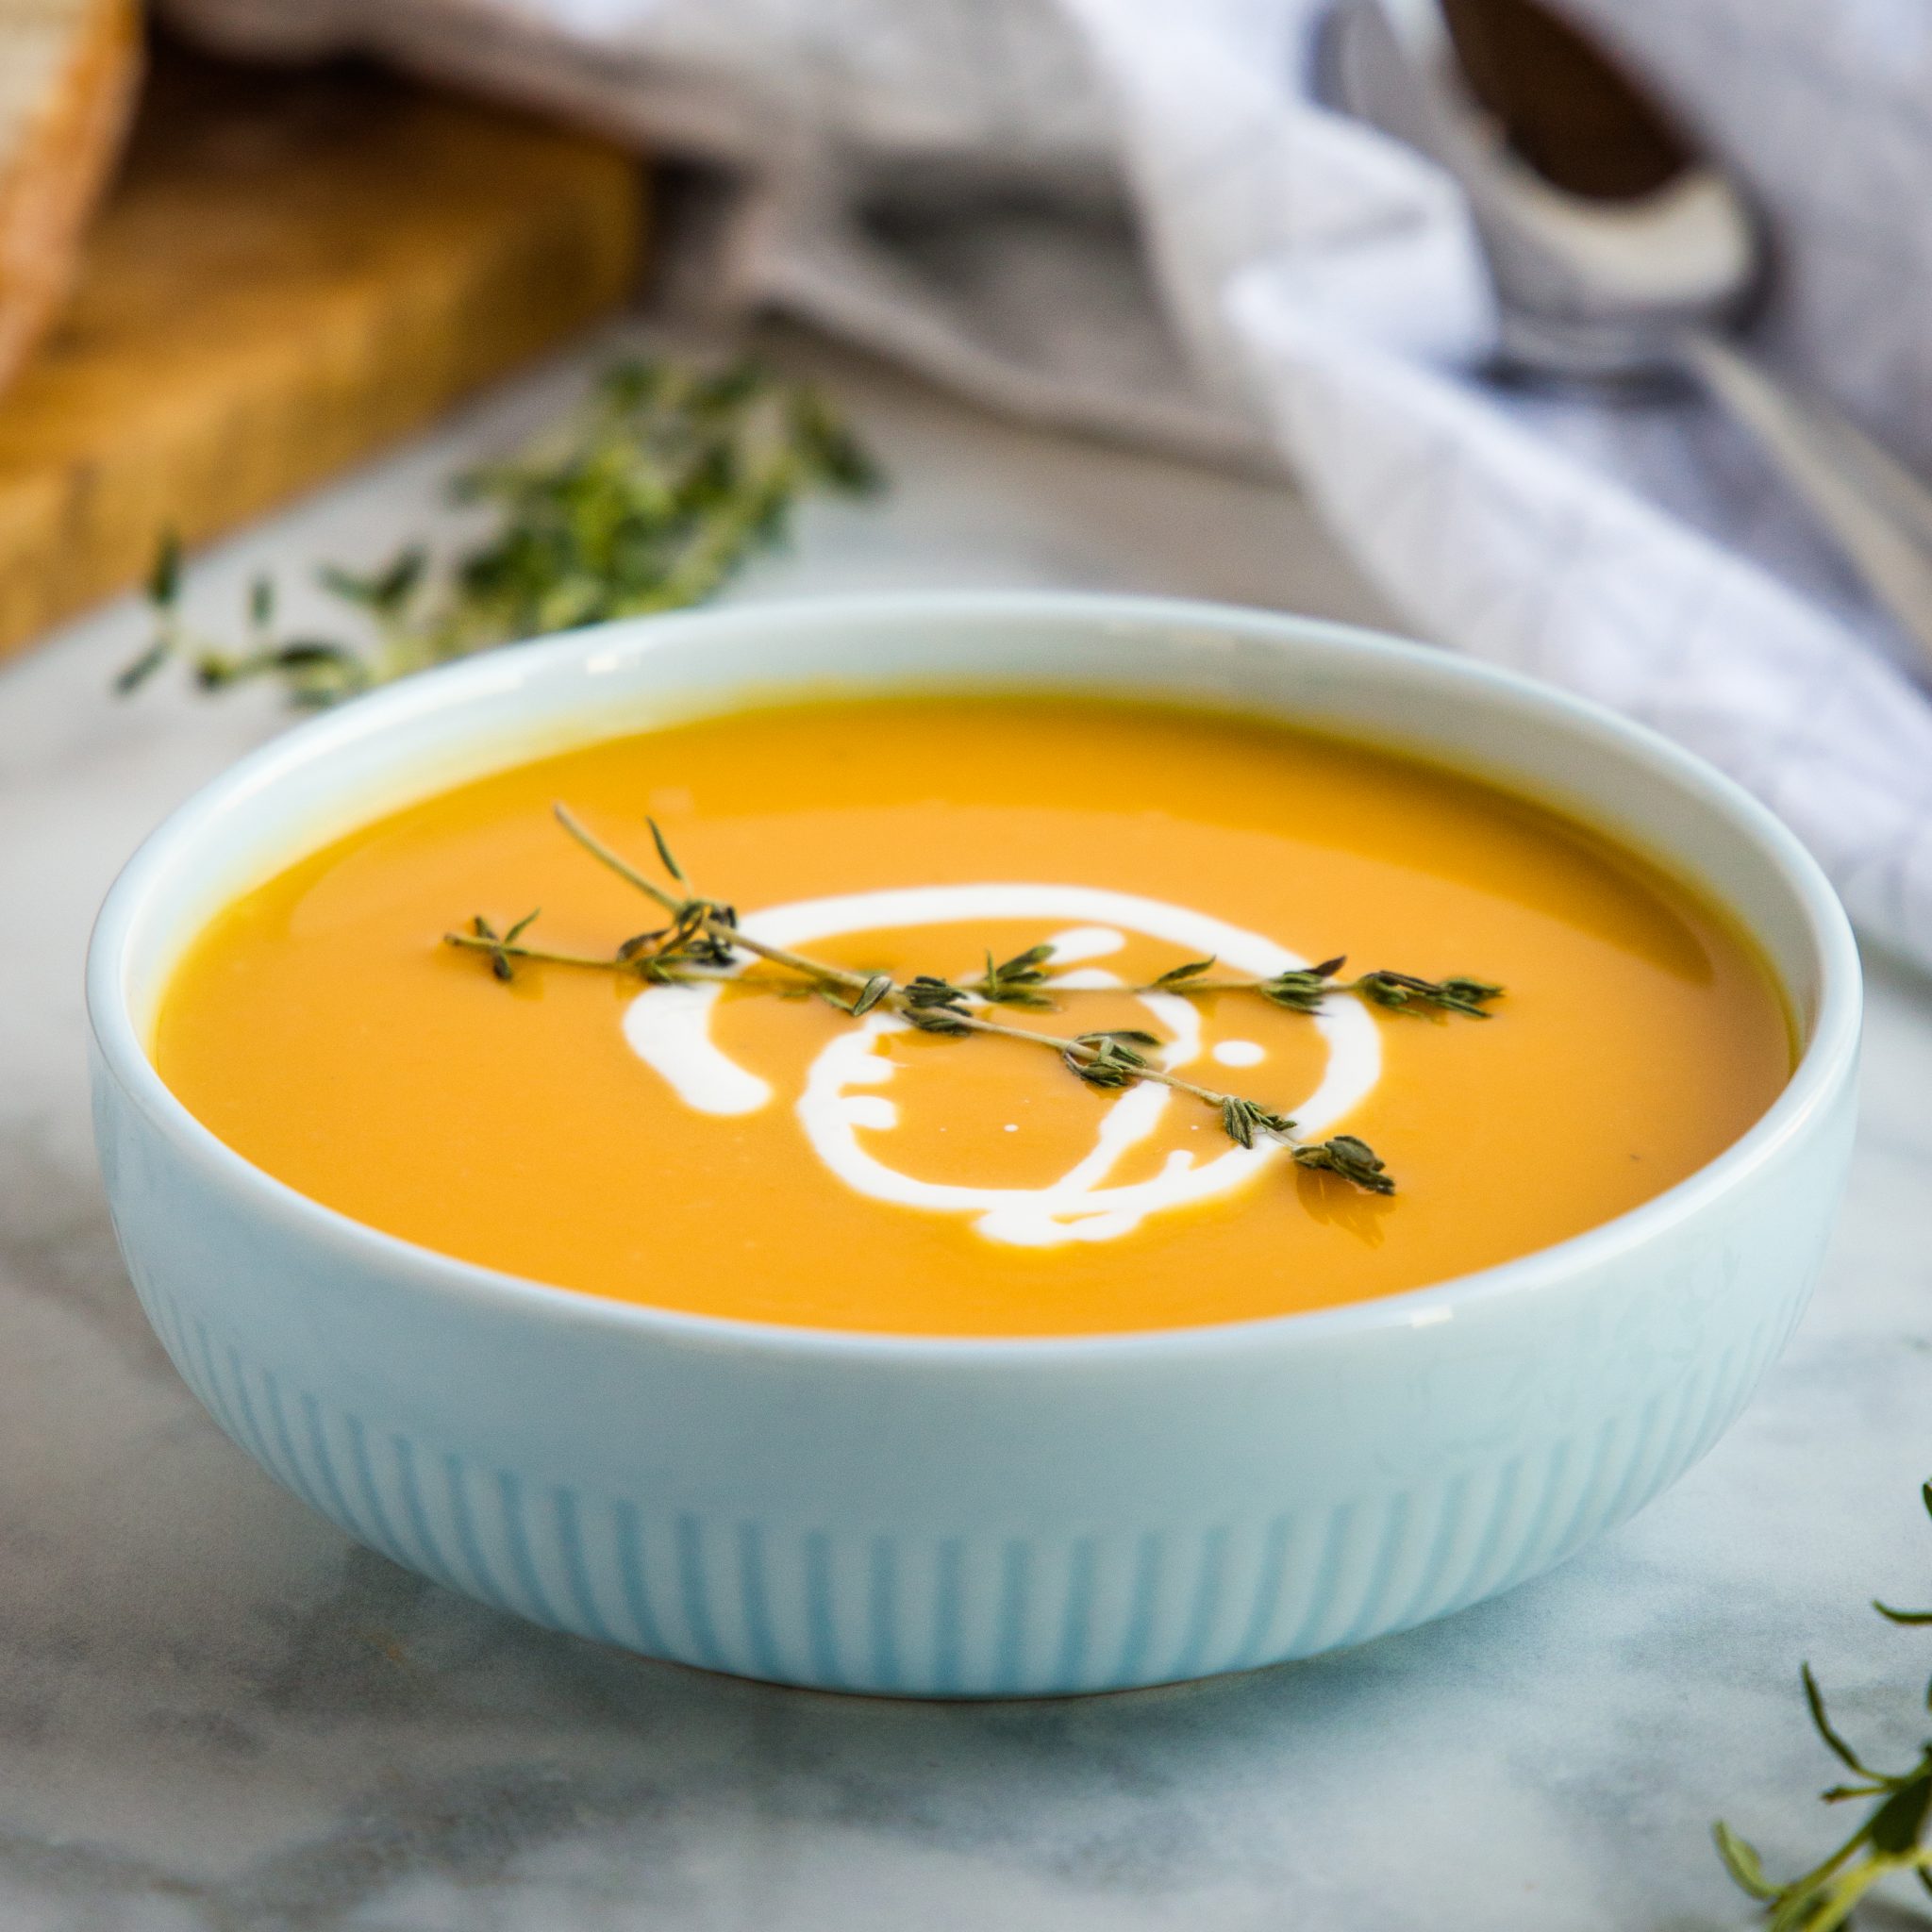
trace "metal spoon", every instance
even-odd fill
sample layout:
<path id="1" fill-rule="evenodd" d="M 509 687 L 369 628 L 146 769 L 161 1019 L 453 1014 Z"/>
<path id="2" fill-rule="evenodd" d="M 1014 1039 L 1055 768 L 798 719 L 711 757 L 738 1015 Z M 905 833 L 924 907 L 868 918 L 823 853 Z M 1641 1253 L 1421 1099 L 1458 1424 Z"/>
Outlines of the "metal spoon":
<path id="1" fill-rule="evenodd" d="M 1727 333 L 1749 316 L 1763 291 L 1768 257 L 1762 226 L 1746 196 L 1605 58 L 1531 0 L 1457 0 L 1467 40 L 1472 24 L 1531 29 L 1562 53 L 1571 105 L 1590 89 L 1664 165 L 1634 192 L 1611 197 L 1561 185 L 1520 152 L 1504 122 L 1478 95 L 1441 0 L 1340 0 L 1324 25 L 1320 82 L 1325 98 L 1429 155 L 1462 185 L 1487 252 L 1498 298 L 1503 355 L 1512 365 L 1545 377 L 1606 388 L 1649 387 L 1691 375 L 1741 422 L 1855 566 L 1873 593 L 1932 661 L 1932 490 L 1821 398 L 1801 394 L 1736 345 Z"/>

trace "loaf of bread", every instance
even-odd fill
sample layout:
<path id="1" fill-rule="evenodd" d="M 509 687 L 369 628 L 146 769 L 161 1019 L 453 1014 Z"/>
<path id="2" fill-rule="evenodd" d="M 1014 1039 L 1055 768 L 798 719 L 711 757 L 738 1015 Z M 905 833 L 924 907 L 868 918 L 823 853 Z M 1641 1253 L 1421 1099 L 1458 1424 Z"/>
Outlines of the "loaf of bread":
<path id="1" fill-rule="evenodd" d="M 140 65 L 141 44 L 137 0 L 0 0 L 0 388 L 9 381 L 57 311 L 73 277 L 87 220 L 111 170 L 129 119 Z"/>

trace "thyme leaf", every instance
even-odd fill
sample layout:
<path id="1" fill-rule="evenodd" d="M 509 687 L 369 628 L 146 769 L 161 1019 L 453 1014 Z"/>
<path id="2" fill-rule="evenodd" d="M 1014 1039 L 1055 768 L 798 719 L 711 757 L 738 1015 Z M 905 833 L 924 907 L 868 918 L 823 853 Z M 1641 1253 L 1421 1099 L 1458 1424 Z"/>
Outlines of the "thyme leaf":
<path id="1" fill-rule="evenodd" d="M 298 708 L 324 707 L 420 669 L 579 625 L 682 608 L 708 599 L 752 558 L 783 542 L 797 504 L 813 493 L 865 494 L 880 487 L 878 470 L 822 395 L 745 360 L 716 370 L 643 358 L 608 369 L 572 422 L 523 453 L 458 475 L 452 496 L 494 511 L 494 528 L 439 581 L 420 543 L 366 572 L 327 564 L 317 573 L 321 588 L 358 615 L 362 637 L 275 635 L 275 586 L 259 578 L 250 588 L 240 644 L 190 631 L 181 614 L 182 548 L 175 532 L 161 536 L 146 587 L 155 629 L 149 644 L 114 679 L 116 690 L 130 693 L 172 660 L 185 660 L 199 687 L 211 691 L 267 677 Z"/>
<path id="2" fill-rule="evenodd" d="M 1055 1003 L 1038 991 L 1049 978 L 1045 964 L 1053 958 L 1053 945 L 1040 942 L 1007 960 L 996 964 L 990 950 L 985 955 L 985 972 L 979 979 L 968 983 L 968 989 L 987 1003 L 1036 1009 L 1052 1009 Z"/>
<path id="3" fill-rule="evenodd" d="M 1304 1168 L 1332 1173 L 1366 1192 L 1387 1195 L 1395 1192 L 1395 1184 L 1382 1161 L 1366 1142 L 1352 1135 L 1336 1135 L 1322 1142 L 1295 1145 L 1291 1155 L 1296 1164 Z"/>
<path id="4" fill-rule="evenodd" d="M 963 1036 L 974 1030 L 966 1018 L 951 1007 L 920 1006 L 902 999 L 901 1014 L 914 1028 L 926 1033 L 944 1036 Z"/>
<path id="5" fill-rule="evenodd" d="M 1469 977 L 1456 976 L 1436 982 L 1401 973 L 1379 970 L 1358 976 L 1354 989 L 1373 1004 L 1394 1008 L 1419 1006 L 1487 1020 L 1486 1004 L 1501 995 L 1504 990 L 1501 986 Z"/>
<path id="6" fill-rule="evenodd" d="M 853 1018 L 861 1018 L 875 1007 L 894 989 L 891 974 L 880 973 L 873 975 L 853 1001 L 847 1009 Z"/>
<path id="7" fill-rule="evenodd" d="M 1328 993 L 1337 990 L 1330 982 L 1345 962 L 1342 955 L 1308 968 L 1285 971 L 1257 984 L 1255 990 L 1273 1004 L 1289 1010 L 1313 1014 L 1318 1011 Z"/>
<path id="8" fill-rule="evenodd" d="M 1162 973 L 1151 985 L 1151 989 L 1169 990 L 1180 990 L 1185 982 L 1210 971 L 1217 961 L 1213 955 L 1203 958 L 1183 963 Z"/>
<path id="9" fill-rule="evenodd" d="M 918 974 L 909 979 L 902 991 L 902 997 L 907 1008 L 917 1011 L 958 1008 L 964 1006 L 969 996 L 965 989 L 935 975 Z"/>
<path id="10" fill-rule="evenodd" d="M 1158 1048 L 1158 1037 L 1133 1028 L 1084 1034 L 1063 1044 L 1061 1058 L 1070 1070 L 1088 1084 L 1107 1091 L 1130 1086 L 1148 1074 L 1154 1065 L 1143 1049 Z"/>
<path id="11" fill-rule="evenodd" d="M 1265 1135 L 1286 1141 L 1291 1137 L 1294 1123 L 1291 1118 L 1271 1111 L 1251 1101 L 1229 1095 L 1224 1098 L 1221 1108 L 1223 1130 L 1241 1148 L 1251 1148 L 1258 1136 Z"/>

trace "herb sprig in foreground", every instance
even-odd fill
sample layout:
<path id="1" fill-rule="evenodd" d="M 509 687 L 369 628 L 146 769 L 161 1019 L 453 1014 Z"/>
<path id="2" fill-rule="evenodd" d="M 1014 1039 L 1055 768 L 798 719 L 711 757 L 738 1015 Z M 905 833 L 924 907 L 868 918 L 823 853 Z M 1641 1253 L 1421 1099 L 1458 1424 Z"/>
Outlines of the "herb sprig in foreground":
<path id="1" fill-rule="evenodd" d="M 1780 1886 L 1767 1877 L 1757 1851 L 1722 1821 L 1712 1828 L 1719 1853 L 1735 1883 L 1766 1905 L 1770 1932 L 1833 1932 L 1846 1924 L 1863 1896 L 1890 1874 L 1910 1873 L 1932 1893 L 1932 1845 L 1924 1841 L 1928 1822 L 1932 1822 L 1932 1739 L 1923 1742 L 1917 1761 L 1895 1774 L 1874 1770 L 1832 1724 L 1811 1667 L 1805 1663 L 1800 1674 L 1810 1719 L 1824 1744 L 1853 1775 L 1853 1781 L 1829 1787 L 1820 1794 L 1827 1805 L 1868 1799 L 1871 1806 L 1859 1826 L 1821 1864 Z M 1873 1607 L 1887 1620 L 1901 1625 L 1932 1624 L 1932 1610 L 1902 1610 L 1874 1600 Z M 1932 1515 L 1932 1481 L 1920 1491 L 1928 1515 Z M 1932 1684 L 1928 1684 L 1925 1702 L 1932 1708 Z"/>
<path id="2" fill-rule="evenodd" d="M 251 586 L 243 641 L 234 645 L 191 632 L 181 612 L 181 552 L 176 539 L 164 538 L 148 584 L 156 631 L 149 647 L 120 675 L 116 687 L 128 692 L 176 658 L 190 661 L 198 684 L 212 691 L 264 677 L 278 683 L 298 707 L 322 708 L 405 675 L 482 650 L 590 623 L 679 608 L 708 599 L 752 556 L 783 541 L 795 504 L 813 492 L 864 493 L 878 484 L 871 458 L 814 389 L 777 378 L 748 360 L 716 372 L 640 359 L 608 370 L 573 423 L 519 457 L 466 472 L 453 486 L 457 501 L 491 506 L 497 525 L 439 588 L 424 549 L 412 545 L 367 575 L 327 566 L 318 574 L 324 589 L 361 614 L 374 641 L 277 630 L 275 585 L 263 577 Z"/>
<path id="3" fill-rule="evenodd" d="M 1056 985 L 1050 968 L 1052 947 L 1040 943 L 1001 963 L 988 952 L 984 974 L 962 984 L 934 974 L 914 974 L 901 984 L 885 973 L 860 973 L 765 942 L 741 930 L 732 906 L 695 892 L 654 820 L 648 822 L 659 861 L 675 891 L 647 875 L 559 804 L 554 809 L 561 827 L 590 854 L 654 902 L 666 923 L 632 935 L 606 956 L 559 952 L 532 945 L 524 938 L 540 914 L 531 910 L 501 933 L 480 913 L 466 930 L 445 933 L 447 944 L 484 956 L 497 979 L 511 982 L 520 964 L 551 964 L 617 973 L 655 984 L 687 984 L 731 977 L 751 988 L 769 983 L 736 974 L 741 951 L 780 970 L 772 991 L 815 995 L 852 1019 L 884 1009 L 924 1033 L 943 1037 L 997 1036 L 1051 1051 L 1084 1084 L 1105 1091 L 1155 1081 L 1215 1109 L 1223 1132 L 1243 1149 L 1268 1139 L 1284 1144 L 1297 1167 L 1327 1172 L 1372 1194 L 1392 1194 L 1396 1184 L 1378 1155 L 1358 1137 L 1343 1134 L 1314 1142 L 1296 1138 L 1293 1119 L 1247 1097 L 1205 1087 L 1165 1070 L 1151 1057 L 1162 1041 L 1139 1029 L 1107 1029 L 1062 1035 L 1016 1026 L 986 1016 L 991 1007 L 1057 1009 L 1055 994 L 1089 991 Z M 1268 979 L 1209 979 L 1212 960 L 1191 962 L 1133 991 L 1251 991 L 1292 1010 L 1314 1013 L 1325 997 L 1351 991 L 1386 1007 L 1418 1006 L 1481 1018 L 1502 988 L 1471 978 L 1432 982 L 1398 974 L 1370 974 L 1345 983 L 1334 979 L 1342 963 L 1339 957 L 1305 973 Z M 1305 981 L 1283 998 L 1283 979 Z M 1376 990 L 1394 987 L 1399 997 L 1379 997 Z"/>

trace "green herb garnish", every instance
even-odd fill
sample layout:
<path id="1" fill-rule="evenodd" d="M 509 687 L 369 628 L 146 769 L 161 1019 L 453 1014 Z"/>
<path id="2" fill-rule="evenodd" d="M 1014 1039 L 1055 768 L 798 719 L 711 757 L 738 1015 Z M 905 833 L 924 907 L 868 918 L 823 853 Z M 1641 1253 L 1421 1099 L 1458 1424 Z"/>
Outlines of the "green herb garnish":
<path id="1" fill-rule="evenodd" d="M 1336 956 L 1311 967 L 1288 971 L 1266 978 L 1208 977 L 1216 962 L 1211 957 L 1174 967 L 1137 991 L 1163 991 L 1190 997 L 1225 991 L 1252 992 L 1287 1010 L 1313 1013 L 1333 994 L 1352 992 L 1383 1008 L 1436 1011 L 1480 1019 L 1491 1018 L 1485 1008 L 1506 991 L 1500 985 L 1459 975 L 1436 981 L 1403 973 L 1378 969 L 1344 982 L 1337 977 L 1346 961 L 1345 956 Z"/>
<path id="2" fill-rule="evenodd" d="M 653 983 L 695 983 L 726 978 L 782 995 L 816 995 L 853 1019 L 883 1008 L 920 1031 L 941 1037 L 995 1036 L 1050 1049 L 1082 1083 L 1108 1091 L 1152 1080 L 1215 1108 L 1223 1132 L 1244 1150 L 1268 1138 L 1285 1144 L 1298 1167 L 1327 1173 L 1369 1193 L 1391 1194 L 1396 1185 L 1374 1149 L 1352 1134 L 1311 1142 L 1295 1139 L 1293 1120 L 1246 1097 L 1198 1086 L 1158 1066 L 1149 1055 L 1162 1044 L 1158 1036 L 1132 1028 L 1063 1036 L 1017 1027 L 984 1016 L 995 1007 L 1049 1008 L 1051 946 L 1038 944 L 1002 962 L 986 954 L 984 974 L 963 984 L 935 974 L 914 974 L 898 984 L 889 974 L 856 972 L 758 941 L 741 930 L 732 906 L 695 893 L 656 822 L 647 821 L 659 862 L 676 891 L 649 877 L 558 804 L 554 810 L 562 828 L 599 861 L 655 902 L 667 922 L 625 940 L 608 957 L 558 952 L 522 942 L 537 913 L 531 911 L 500 935 L 482 915 L 443 938 L 448 945 L 484 955 L 497 979 L 510 980 L 520 961 L 608 971 Z M 1427 988 L 1437 1008 L 1488 1018 L 1480 1002 L 1496 997 L 1502 989 L 1471 979 L 1434 983 L 1384 973 L 1345 984 L 1332 978 L 1342 963 L 1339 958 L 1303 974 L 1312 985 L 1291 1001 L 1279 997 L 1280 980 L 1209 980 L 1212 960 L 1189 962 L 1137 991 L 1253 991 L 1295 1010 L 1314 1011 L 1327 996 L 1352 991 L 1378 1004 L 1400 1006 L 1424 999 L 1411 989 Z M 737 976 L 740 951 L 780 970 L 771 982 Z M 1404 998 L 1381 1001 L 1369 982 L 1401 980 Z"/>
<path id="3" fill-rule="evenodd" d="M 513 458 L 466 472 L 453 486 L 457 501 L 493 508 L 496 526 L 438 583 L 423 548 L 411 545 L 368 575 L 328 565 L 318 574 L 323 588 L 361 614 L 368 640 L 276 633 L 275 584 L 263 577 L 251 586 L 242 641 L 237 646 L 192 633 L 181 613 L 181 546 L 171 533 L 162 539 L 146 590 L 156 624 L 152 642 L 115 680 L 129 692 L 173 659 L 186 659 L 202 688 L 214 691 L 265 676 L 280 684 L 292 704 L 318 708 L 431 665 L 580 625 L 683 608 L 708 599 L 750 558 L 783 541 L 795 504 L 813 492 L 864 493 L 877 487 L 877 473 L 863 448 L 817 391 L 742 361 L 718 372 L 641 359 L 608 370 L 573 423 Z"/>
<path id="4" fill-rule="evenodd" d="M 1853 1774 L 1854 1782 L 1836 1784 L 1820 1793 L 1826 1805 L 1863 1800 L 1871 1805 L 1860 1825 L 1820 1865 L 1779 1886 L 1767 1877 L 1757 1851 L 1721 1821 L 1713 1828 L 1717 1850 L 1738 1886 L 1765 1904 L 1771 1932 L 1831 1932 L 1844 1924 L 1866 1893 L 1890 1874 L 1910 1873 L 1932 1893 L 1932 1846 L 1924 1842 L 1928 1815 L 1932 1815 L 1932 1739 L 1923 1742 L 1917 1761 L 1899 1773 L 1874 1771 L 1833 1726 L 1810 1666 L 1801 1665 L 1801 1680 L 1811 1722 L 1826 1747 Z M 1890 1622 L 1904 1625 L 1932 1624 L 1932 1610 L 1903 1610 L 1874 1601 L 1873 1607 Z M 1920 1491 L 1928 1515 L 1932 1515 L 1932 1481 Z M 1925 1702 L 1932 1708 L 1932 1684 L 1928 1684 Z"/>
<path id="5" fill-rule="evenodd" d="M 1487 1005 L 1504 995 L 1503 986 L 1460 975 L 1436 981 L 1383 969 L 1344 980 L 1338 977 L 1346 958 L 1339 955 L 1316 965 L 1266 977 L 1210 976 L 1217 960 L 1211 957 L 1173 967 L 1150 982 L 1127 988 L 1067 986 L 1058 981 L 1050 968 L 1053 947 L 1041 943 L 998 965 L 988 952 L 983 974 L 955 983 L 924 974 L 908 985 L 908 991 L 921 1006 L 961 1002 L 972 996 L 990 1003 L 1053 1011 L 1065 995 L 1098 992 L 1165 993 L 1192 998 L 1226 992 L 1255 994 L 1286 1010 L 1313 1014 L 1332 996 L 1353 994 L 1385 1009 L 1489 1019 Z"/>
<path id="6" fill-rule="evenodd" d="M 1033 946 L 1005 961 L 996 964 L 990 950 L 985 954 L 985 972 L 978 979 L 969 982 L 968 989 L 990 1004 L 1050 1010 L 1055 1003 L 1039 991 L 1050 977 L 1045 968 L 1053 954 L 1053 946 L 1043 943 Z"/>

